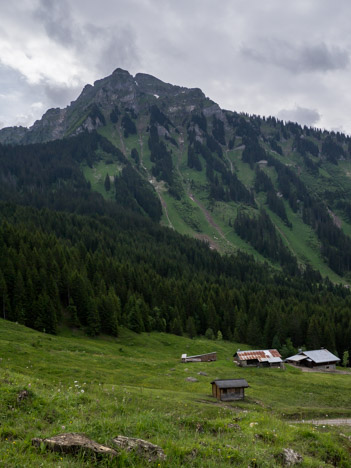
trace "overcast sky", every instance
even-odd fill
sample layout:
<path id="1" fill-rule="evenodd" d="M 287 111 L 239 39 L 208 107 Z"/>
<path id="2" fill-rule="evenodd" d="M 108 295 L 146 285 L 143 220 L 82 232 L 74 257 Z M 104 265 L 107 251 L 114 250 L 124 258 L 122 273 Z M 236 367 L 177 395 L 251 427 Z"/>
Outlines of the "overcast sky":
<path id="1" fill-rule="evenodd" d="M 347 0 L 296 0 L 290 1 L 272 0 L 17 0 L 12 2 L 0 0 L 0 127 L 12 125 L 30 125 L 50 107 L 65 107 L 78 96 L 83 86 L 108 75 L 117 67 L 124 68 L 134 75 L 139 72 L 149 73 L 167 82 L 188 87 L 199 87 L 223 108 L 252 114 L 271 115 L 309 125 L 351 133 L 351 94 L 349 89 L 351 81 L 350 55 L 351 51 L 351 2 Z"/>

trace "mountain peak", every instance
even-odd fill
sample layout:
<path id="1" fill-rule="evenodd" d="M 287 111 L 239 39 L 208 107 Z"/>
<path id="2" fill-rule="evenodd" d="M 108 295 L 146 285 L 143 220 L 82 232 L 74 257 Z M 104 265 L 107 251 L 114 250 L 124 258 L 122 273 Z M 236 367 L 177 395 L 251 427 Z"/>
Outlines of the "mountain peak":
<path id="1" fill-rule="evenodd" d="M 44 142 L 77 134 L 85 130 L 92 131 L 103 125 L 115 108 L 119 108 L 122 113 L 124 109 L 133 109 L 137 113 L 141 112 L 147 114 L 151 105 L 157 100 L 165 113 L 178 124 L 184 119 L 184 113 L 205 111 L 207 116 L 221 112 L 219 106 L 206 97 L 199 88 L 187 88 L 167 83 L 149 74 L 143 73 L 137 73 L 134 78 L 128 71 L 117 67 L 111 75 L 95 81 L 93 85 L 87 84 L 83 89 L 79 97 L 64 109 L 50 109 L 28 129 L 11 128 L 4 131 L 0 130 L 0 143 L 33 143 Z"/>
<path id="2" fill-rule="evenodd" d="M 112 75 L 124 75 L 131 76 L 129 72 L 126 70 L 120 68 L 116 68 L 113 72 Z"/>

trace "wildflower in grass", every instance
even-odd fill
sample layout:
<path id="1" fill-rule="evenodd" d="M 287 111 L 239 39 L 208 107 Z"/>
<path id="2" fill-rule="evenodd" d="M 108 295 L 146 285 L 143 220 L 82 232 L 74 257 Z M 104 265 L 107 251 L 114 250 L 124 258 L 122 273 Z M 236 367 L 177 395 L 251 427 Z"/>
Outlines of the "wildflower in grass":
<path id="1" fill-rule="evenodd" d="M 84 393 L 84 391 L 85 390 L 81 389 L 81 393 Z"/>

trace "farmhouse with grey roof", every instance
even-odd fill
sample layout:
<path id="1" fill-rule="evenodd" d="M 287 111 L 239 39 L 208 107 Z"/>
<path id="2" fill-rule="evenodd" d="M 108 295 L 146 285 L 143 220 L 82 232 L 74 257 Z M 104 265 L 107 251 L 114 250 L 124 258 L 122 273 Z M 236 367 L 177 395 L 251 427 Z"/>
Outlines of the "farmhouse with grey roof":
<path id="1" fill-rule="evenodd" d="M 295 355 L 287 358 L 285 362 L 292 364 L 296 366 L 302 366 L 316 369 L 327 370 L 336 370 L 336 364 L 341 361 L 338 357 L 334 355 L 326 349 L 323 348 L 319 350 L 302 351 Z"/>

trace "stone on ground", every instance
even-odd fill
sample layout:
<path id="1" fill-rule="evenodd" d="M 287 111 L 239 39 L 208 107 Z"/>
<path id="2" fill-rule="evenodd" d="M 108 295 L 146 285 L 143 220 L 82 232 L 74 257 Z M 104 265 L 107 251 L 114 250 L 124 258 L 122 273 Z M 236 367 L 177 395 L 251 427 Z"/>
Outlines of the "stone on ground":
<path id="1" fill-rule="evenodd" d="M 104 455 L 108 455 L 113 457 L 117 455 L 117 452 L 111 448 L 100 444 L 90 439 L 83 434 L 73 433 L 66 433 L 44 439 L 38 438 L 32 439 L 32 445 L 39 447 L 43 444 L 50 450 L 57 452 L 69 453 L 70 454 L 85 453 L 91 455 L 96 455 L 100 456 Z"/>
<path id="2" fill-rule="evenodd" d="M 132 438 L 119 435 L 112 440 L 118 447 L 127 451 L 135 451 L 138 455 L 148 459 L 149 462 L 153 462 L 159 460 L 165 460 L 166 456 L 164 452 L 160 447 L 149 442 L 141 439 L 136 438 Z"/>

